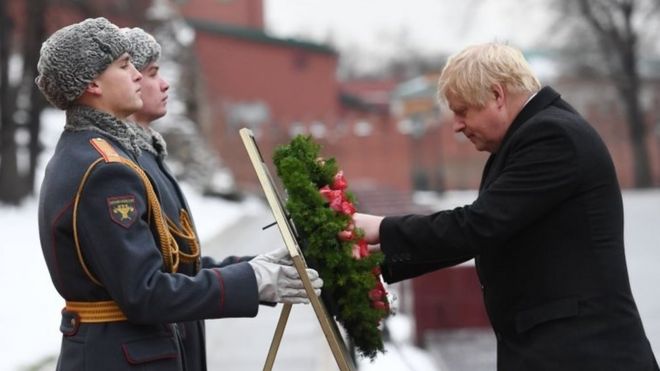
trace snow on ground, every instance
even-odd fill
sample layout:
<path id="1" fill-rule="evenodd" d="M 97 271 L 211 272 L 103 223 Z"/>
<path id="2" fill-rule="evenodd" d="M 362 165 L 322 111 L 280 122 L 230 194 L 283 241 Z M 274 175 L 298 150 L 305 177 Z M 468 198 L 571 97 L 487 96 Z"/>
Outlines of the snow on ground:
<path id="1" fill-rule="evenodd" d="M 60 311 L 64 304 L 53 288 L 40 247 L 37 226 L 37 201 L 31 198 L 22 207 L 16 208 L 0 207 L 0 234 L 2 238 L 2 247 L 0 247 L 0 282 L 2 286 L 3 304 L 0 308 L 0 328 L 4 329 L 4 335 L 0 337 L 0 358 L 2 362 L 0 370 L 16 370 L 17 366 L 35 362 L 46 356 L 56 354 L 59 348 L 60 334 L 58 329 L 60 320 Z"/>
<path id="2" fill-rule="evenodd" d="M 660 189 L 624 193 L 625 236 L 626 254 L 631 286 L 634 297 L 640 313 L 645 330 L 657 359 L 660 359 L 660 297 L 657 286 L 660 281 L 660 270 L 657 266 L 660 262 L 660 230 L 658 220 L 660 216 Z"/>
<path id="3" fill-rule="evenodd" d="M 414 322 L 411 318 L 402 314 L 398 314 L 387 319 L 387 323 L 390 340 L 385 343 L 385 354 L 380 354 L 372 363 L 367 359 L 361 359 L 358 366 L 360 371 L 423 371 L 437 371 L 438 369 L 431 357 L 426 351 L 413 345 Z"/>

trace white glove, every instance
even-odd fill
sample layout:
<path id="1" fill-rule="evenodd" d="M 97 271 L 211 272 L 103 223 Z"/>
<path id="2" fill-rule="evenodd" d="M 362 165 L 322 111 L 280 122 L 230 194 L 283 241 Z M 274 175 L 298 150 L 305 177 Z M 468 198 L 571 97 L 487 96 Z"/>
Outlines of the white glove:
<path id="1" fill-rule="evenodd" d="M 262 260 L 271 263 L 286 265 L 292 266 L 293 262 L 289 253 L 288 249 L 285 247 L 281 247 L 265 254 L 261 254 L 252 259 L 252 261 L 257 260 Z"/>
<path id="2" fill-rule="evenodd" d="M 291 265 L 284 265 L 271 262 L 264 255 L 260 255 L 248 262 L 254 270 L 258 288 L 259 297 L 260 301 L 286 303 L 309 303 L 309 300 L 301 280 L 295 267 Z M 315 295 L 319 296 L 323 282 L 316 271 L 308 268 L 306 272 L 314 289 Z M 269 257 L 273 258 L 273 254 Z"/>

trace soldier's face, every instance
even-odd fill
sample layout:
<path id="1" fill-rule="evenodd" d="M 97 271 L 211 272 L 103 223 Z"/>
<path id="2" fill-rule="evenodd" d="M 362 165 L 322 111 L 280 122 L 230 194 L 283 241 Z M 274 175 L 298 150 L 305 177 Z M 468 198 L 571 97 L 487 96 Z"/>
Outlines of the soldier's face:
<path id="1" fill-rule="evenodd" d="M 140 82 L 141 90 L 141 96 L 143 103 L 143 107 L 134 114 L 134 118 L 138 123 L 147 124 L 165 115 L 167 111 L 167 104 L 169 84 L 163 79 L 159 72 L 160 66 L 155 62 L 151 62 L 145 69 L 141 71 L 143 77 Z"/>
<path id="2" fill-rule="evenodd" d="M 137 111 L 142 107 L 141 90 L 140 82 L 143 76 L 135 68 L 131 62 L 128 53 L 124 54 L 108 66 L 104 72 L 94 80 L 99 89 L 102 108 L 119 118 L 124 118 Z"/>

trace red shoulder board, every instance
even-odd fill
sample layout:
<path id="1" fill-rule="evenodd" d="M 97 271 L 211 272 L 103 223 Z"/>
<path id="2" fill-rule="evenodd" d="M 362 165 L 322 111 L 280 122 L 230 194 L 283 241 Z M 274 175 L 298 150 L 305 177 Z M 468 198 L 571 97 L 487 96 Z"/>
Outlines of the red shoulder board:
<path id="1" fill-rule="evenodd" d="M 102 138 L 96 138 L 90 139 L 91 145 L 98 151 L 100 155 L 104 158 L 105 162 L 120 162 L 121 158 L 112 145 Z"/>

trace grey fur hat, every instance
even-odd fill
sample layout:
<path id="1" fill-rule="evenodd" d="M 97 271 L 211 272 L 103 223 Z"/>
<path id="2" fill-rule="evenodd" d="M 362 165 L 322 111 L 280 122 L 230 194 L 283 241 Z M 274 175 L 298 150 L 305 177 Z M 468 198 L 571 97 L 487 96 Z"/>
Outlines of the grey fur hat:
<path id="1" fill-rule="evenodd" d="M 130 45 L 128 40 L 118 27 L 104 18 L 100 17 L 95 19 L 89 18 L 81 22 L 67 26 L 53 33 L 42 45 L 37 68 L 39 74 L 35 81 L 41 91 L 50 103 L 62 110 L 68 109 L 76 99 L 82 95 L 89 83 L 97 77 L 114 61 L 128 50 Z"/>
<path id="2" fill-rule="evenodd" d="M 121 30 L 128 39 L 130 43 L 130 48 L 129 53 L 132 57 L 132 61 L 135 67 L 138 71 L 142 71 L 151 63 L 158 60 L 161 54 L 161 46 L 152 35 L 140 28 L 137 27 L 133 28 L 122 28 Z"/>

